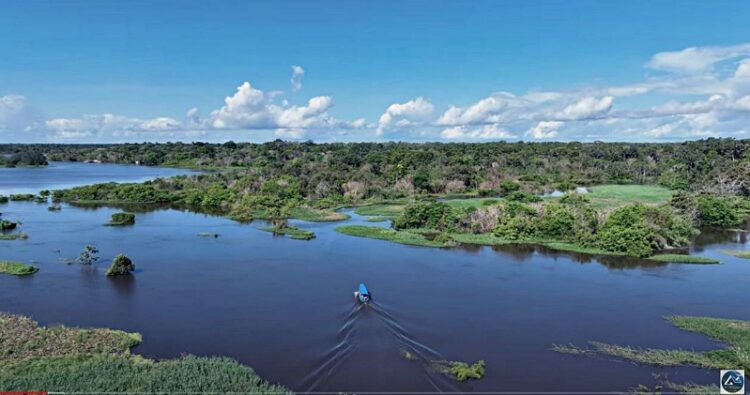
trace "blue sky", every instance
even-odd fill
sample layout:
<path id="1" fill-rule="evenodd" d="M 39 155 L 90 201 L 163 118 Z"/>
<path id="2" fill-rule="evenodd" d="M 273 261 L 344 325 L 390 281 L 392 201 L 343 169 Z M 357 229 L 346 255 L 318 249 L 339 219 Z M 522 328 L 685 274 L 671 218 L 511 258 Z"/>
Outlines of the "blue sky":
<path id="1" fill-rule="evenodd" d="M 355 141 L 629 140 L 641 141 L 694 139 L 715 136 L 750 138 L 750 1 L 296 1 L 5 1 L 0 6 L 0 142 L 96 142 L 202 140 L 264 141 L 272 138 Z"/>

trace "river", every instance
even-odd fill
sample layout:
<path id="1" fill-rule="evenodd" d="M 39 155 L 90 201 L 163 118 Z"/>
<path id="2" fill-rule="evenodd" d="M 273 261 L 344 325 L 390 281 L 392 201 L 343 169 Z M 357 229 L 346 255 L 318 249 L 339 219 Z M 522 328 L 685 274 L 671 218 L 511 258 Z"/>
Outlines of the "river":
<path id="1" fill-rule="evenodd" d="M 0 276 L 0 311 L 28 315 L 44 324 L 108 327 L 143 333 L 144 341 L 133 352 L 156 358 L 170 358 L 184 354 L 229 356 L 253 367 L 263 378 L 299 391 L 373 392 L 394 391 L 626 391 L 640 384 L 654 385 L 653 373 L 668 373 L 672 382 L 715 383 L 717 372 L 694 368 L 655 368 L 609 359 L 558 354 L 549 349 L 556 344 L 584 345 L 591 340 L 635 346 L 708 350 L 716 344 L 703 336 L 678 330 L 661 318 L 673 314 L 750 319 L 750 263 L 721 253 L 723 249 L 746 249 L 744 234 L 712 233 L 701 236 L 692 248 L 694 254 L 722 259 L 723 265 L 664 264 L 626 258 L 599 258 L 526 246 L 462 247 L 445 250 L 409 246 L 339 234 L 332 229 L 343 223 L 373 224 L 348 210 L 352 220 L 336 223 L 290 222 L 315 232 L 318 238 L 308 241 L 293 240 L 257 230 L 263 223 L 242 224 L 220 217 L 168 209 L 137 213 L 134 227 L 103 227 L 116 208 L 79 208 L 63 204 L 61 212 L 48 212 L 46 203 L 12 202 L 0 206 L 4 218 L 21 221 L 28 240 L 0 241 L 0 258 L 36 264 L 41 271 L 29 277 Z M 135 181 L 190 172 L 185 170 L 130 166 L 56 163 L 45 169 L 0 169 L 0 193 L 22 192 L 107 181 Z M 486 360 L 486 377 L 481 380 L 457 383 L 429 369 L 429 360 Z M 107 278 L 103 272 L 117 253 L 126 253 L 136 263 L 136 273 L 130 278 Z M 62 263 L 77 256 L 86 244 L 98 246 L 102 260 L 92 267 Z M 357 307 L 351 294 L 360 282 L 366 282 L 374 297 L 372 306 Z M 416 361 L 402 358 L 403 349 L 416 356 Z M 200 237 L 199 232 L 217 233 L 219 237 Z"/>

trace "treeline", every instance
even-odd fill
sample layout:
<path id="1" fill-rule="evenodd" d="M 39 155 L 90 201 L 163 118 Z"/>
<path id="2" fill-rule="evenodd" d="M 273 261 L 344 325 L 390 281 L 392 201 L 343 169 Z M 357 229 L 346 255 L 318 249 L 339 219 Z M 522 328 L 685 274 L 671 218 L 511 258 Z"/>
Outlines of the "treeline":
<path id="1" fill-rule="evenodd" d="M 358 198 L 389 198 L 417 194 L 473 193 L 495 195 L 507 180 L 518 183 L 523 191 L 539 193 L 557 189 L 564 191 L 579 185 L 614 183 L 658 184 L 674 189 L 700 191 L 723 195 L 750 195 L 750 140 L 712 139 L 679 143 L 527 143 L 523 142 L 463 143 L 336 143 L 322 144 L 275 141 L 261 144 L 227 142 L 223 144 L 189 143 L 98 145 L 0 145 L 0 152 L 25 151 L 42 152 L 51 160 L 81 161 L 98 160 L 103 162 L 202 168 L 239 168 L 261 181 L 289 177 L 295 179 L 303 196 L 310 199 L 347 197 Z"/>
<path id="2" fill-rule="evenodd" d="M 18 147 L 14 149 L 6 146 L 6 147 L 0 149 L 0 167 L 11 167 L 34 166 L 45 166 L 48 164 L 47 160 L 40 147 Z"/>

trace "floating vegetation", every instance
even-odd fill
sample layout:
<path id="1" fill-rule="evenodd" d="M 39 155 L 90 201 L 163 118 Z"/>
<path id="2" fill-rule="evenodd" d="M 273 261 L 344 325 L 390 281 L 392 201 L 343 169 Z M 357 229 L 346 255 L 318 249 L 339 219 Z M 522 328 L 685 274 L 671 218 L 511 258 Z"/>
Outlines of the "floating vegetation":
<path id="1" fill-rule="evenodd" d="M 128 257 L 123 254 L 119 254 L 114 258 L 110 267 L 106 273 L 107 276 L 130 275 L 135 268 L 135 266 L 129 257 Z"/>
<path id="2" fill-rule="evenodd" d="M 91 245 L 85 245 L 84 249 L 76 260 L 79 263 L 86 265 L 91 265 L 95 263 L 100 259 L 98 255 L 99 251 L 95 246 Z"/>
<path id="3" fill-rule="evenodd" d="M 60 211 L 62 209 L 61 205 L 57 204 L 52 204 L 54 205 L 51 205 L 47 208 L 49 212 L 50 211 Z"/>
<path id="4" fill-rule="evenodd" d="M 481 379 L 485 374 L 485 364 L 484 360 L 480 360 L 470 365 L 467 363 L 459 361 L 452 361 L 441 360 L 437 361 L 432 361 L 431 366 L 438 371 L 457 380 L 462 382 L 471 379 Z"/>
<path id="5" fill-rule="evenodd" d="M 393 219 L 393 217 L 385 216 L 371 216 L 366 219 L 367 222 L 385 222 L 389 221 Z"/>
<path id="6" fill-rule="evenodd" d="M 265 227 L 261 227 L 257 229 L 261 229 L 260 230 L 273 233 L 275 235 L 284 235 L 288 236 L 293 239 L 302 240 L 310 240 L 315 238 L 314 232 L 301 229 L 295 226 L 281 225 L 275 225 L 277 226 Z"/>
<path id="7" fill-rule="evenodd" d="M 723 250 L 722 252 L 726 254 L 745 259 L 750 259 L 750 251 L 736 250 Z"/>
<path id="8" fill-rule="evenodd" d="M 38 268 L 33 266 L 18 262 L 2 260 L 0 260 L 0 273 L 2 273 L 19 276 L 23 276 L 32 274 L 38 271 Z M 0 323 L 2 323 L 1 319 Z"/>
<path id="9" fill-rule="evenodd" d="M 9 202 L 9 198 L 7 196 L 1 195 L 0 196 L 0 204 L 4 204 Z"/>
<path id="10" fill-rule="evenodd" d="M 218 238 L 219 236 L 219 234 L 218 233 L 204 232 L 199 232 L 198 235 L 202 237 L 207 237 Z"/>
<path id="11" fill-rule="evenodd" d="M 416 355 L 405 349 L 401 349 L 400 352 L 401 357 L 406 360 L 411 361 L 417 360 L 418 359 Z"/>
<path id="12" fill-rule="evenodd" d="M 579 347 L 574 345 L 554 346 L 552 350 L 563 353 L 577 355 L 609 355 L 629 360 L 634 362 L 662 366 L 674 366 L 689 365 L 713 369 L 722 369 L 730 366 L 742 369 L 750 369 L 750 321 L 746 321 L 703 317 L 677 316 L 670 316 L 665 318 L 678 328 L 688 331 L 703 334 L 716 340 L 729 344 L 726 348 L 701 352 L 680 349 L 676 350 L 645 348 L 637 348 L 592 341 L 588 344 L 592 347 Z"/>
<path id="13" fill-rule="evenodd" d="M 111 221 L 106 225 L 115 226 L 131 225 L 135 224 L 135 215 L 132 213 L 122 212 L 118 212 L 120 213 L 115 213 L 111 215 Z"/>
<path id="14" fill-rule="evenodd" d="M 648 259 L 663 262 L 677 263 L 692 264 L 717 264 L 722 263 L 716 259 L 699 256 L 695 256 L 678 254 L 661 254 L 649 257 Z"/>
<path id="15" fill-rule="evenodd" d="M 15 233 L 0 233 L 0 240 L 23 240 L 28 239 L 28 234 L 21 232 L 17 232 Z"/>

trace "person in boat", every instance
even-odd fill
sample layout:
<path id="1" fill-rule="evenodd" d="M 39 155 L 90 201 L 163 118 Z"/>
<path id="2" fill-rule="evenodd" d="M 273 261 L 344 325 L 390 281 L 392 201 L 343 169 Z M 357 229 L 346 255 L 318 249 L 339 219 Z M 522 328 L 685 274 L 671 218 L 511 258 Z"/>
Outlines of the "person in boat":
<path id="1" fill-rule="evenodd" d="M 358 290 L 354 294 L 356 299 L 360 301 L 362 303 L 366 303 L 370 302 L 371 298 L 371 296 L 369 292 L 364 283 L 360 283 L 359 286 Z"/>

